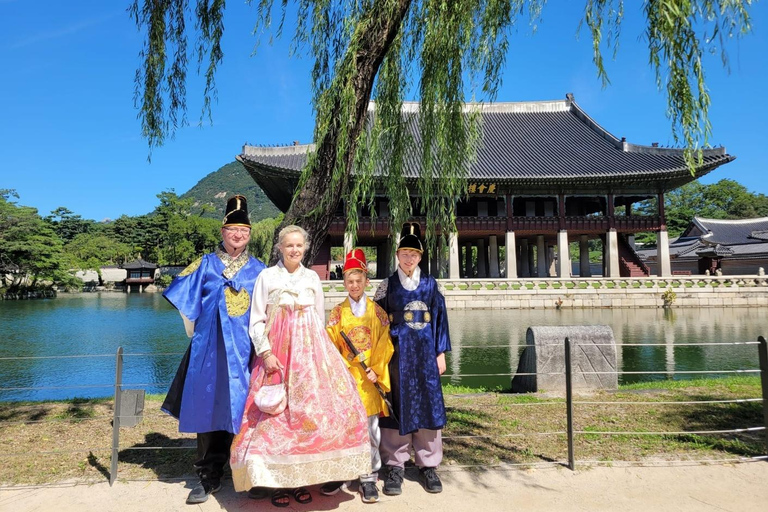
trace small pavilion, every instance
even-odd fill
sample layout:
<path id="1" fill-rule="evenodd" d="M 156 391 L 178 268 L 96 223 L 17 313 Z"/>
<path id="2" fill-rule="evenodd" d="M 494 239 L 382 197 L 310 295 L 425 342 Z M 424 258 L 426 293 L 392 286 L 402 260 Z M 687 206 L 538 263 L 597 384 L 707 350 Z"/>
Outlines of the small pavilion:
<path id="1" fill-rule="evenodd" d="M 128 293 L 134 291 L 143 292 L 147 286 L 154 284 L 155 275 L 158 265 L 151 263 L 140 258 L 124 265 L 121 267 L 126 271 L 125 288 Z"/>
<path id="2" fill-rule="evenodd" d="M 650 270 L 634 250 L 634 234 L 641 232 L 655 232 L 659 250 L 658 276 L 671 275 L 668 235 L 664 216 L 664 194 L 735 159 L 722 147 L 703 150 L 703 161 L 692 176 L 682 149 L 633 144 L 608 132 L 587 114 L 569 93 L 564 100 L 482 104 L 467 104 L 467 108 L 481 110 L 482 134 L 478 153 L 469 170 L 468 184 L 469 196 L 456 203 L 456 232 L 448 234 L 449 247 L 424 256 L 422 263 L 434 275 L 447 278 L 590 277 L 594 274 L 589 259 L 590 241 L 602 241 L 602 275 L 610 277 L 650 275 Z M 308 154 L 314 150 L 314 144 L 296 145 L 271 147 L 245 145 L 237 158 L 280 211 L 287 212 Z M 360 211 L 357 244 L 376 247 L 377 277 L 387 276 L 394 268 L 391 239 L 399 230 L 390 225 L 387 196 L 382 184 L 374 202 L 375 220 L 367 209 Z M 347 203 L 340 208 L 313 268 L 326 280 L 330 273 L 330 247 L 350 245 L 345 236 Z M 414 200 L 414 220 L 426 228 L 425 218 L 418 208 L 416 180 L 419 174 L 419 158 L 408 158 L 404 175 Z M 648 202 L 655 205 L 652 212 L 633 210 L 634 204 Z M 419 103 L 404 104 L 404 116 L 418 112 Z M 578 262 L 571 263 L 570 244 L 578 244 Z"/>

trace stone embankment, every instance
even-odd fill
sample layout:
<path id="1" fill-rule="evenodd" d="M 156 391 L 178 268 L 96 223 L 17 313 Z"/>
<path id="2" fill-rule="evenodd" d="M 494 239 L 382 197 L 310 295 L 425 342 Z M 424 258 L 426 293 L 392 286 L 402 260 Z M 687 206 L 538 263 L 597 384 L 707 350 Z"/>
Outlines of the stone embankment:
<path id="1" fill-rule="evenodd" d="M 533 279 L 465 279 L 455 280 L 441 279 L 448 308 L 453 309 L 515 309 L 618 308 L 699 307 L 763 307 L 768 306 L 768 276 L 685 276 L 665 278 L 654 277 L 644 278 L 582 278 L 560 279 L 553 278 Z M 326 305 L 328 309 L 343 300 L 346 295 L 341 281 L 325 281 L 324 285 Z M 376 280 L 372 282 L 368 294 L 373 294 L 380 281 Z"/>

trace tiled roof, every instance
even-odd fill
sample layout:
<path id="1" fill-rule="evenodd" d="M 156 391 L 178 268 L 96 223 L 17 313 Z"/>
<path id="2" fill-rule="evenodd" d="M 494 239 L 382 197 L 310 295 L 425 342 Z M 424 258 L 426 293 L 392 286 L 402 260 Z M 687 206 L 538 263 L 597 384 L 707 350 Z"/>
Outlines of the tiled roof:
<path id="1" fill-rule="evenodd" d="M 146 261 L 142 259 L 138 259 L 136 260 L 125 264 L 121 267 L 126 270 L 147 269 L 154 269 L 158 268 L 157 265 Z"/>
<path id="2" fill-rule="evenodd" d="M 706 233 L 700 237 L 709 244 L 720 244 L 724 245 L 751 244 L 760 243 L 766 240 L 765 235 L 768 230 L 768 217 L 760 218 L 735 220 L 729 219 L 707 219 L 698 217 L 694 217 L 692 223 L 686 231 L 692 231 L 693 228 L 698 228 L 701 232 Z"/>
<path id="3" fill-rule="evenodd" d="M 712 246 L 705 245 L 695 252 L 698 256 L 718 257 L 731 256 L 735 254 L 734 248 L 739 247 L 737 246 L 733 248 L 719 244 L 716 244 Z"/>
<path id="4" fill-rule="evenodd" d="M 665 189 L 673 188 L 693 179 L 684 161 L 683 150 L 630 144 L 609 133 L 595 122 L 570 97 L 566 100 L 522 103 L 469 104 L 467 108 L 482 108 L 482 141 L 475 161 L 471 165 L 470 178 L 521 184 L 566 184 L 575 182 L 608 183 L 635 183 L 639 181 L 666 181 Z M 261 171 L 300 172 L 306 160 L 307 151 L 314 151 L 314 144 L 298 146 L 269 147 L 245 146 L 239 159 L 248 167 L 254 166 Z M 699 168 L 698 177 L 717 167 L 734 159 L 723 147 L 704 150 L 704 164 Z M 413 178 L 419 176 L 420 164 L 417 151 L 412 151 L 406 162 L 406 176 Z M 407 104 L 403 111 L 412 112 L 418 109 L 418 104 Z"/>

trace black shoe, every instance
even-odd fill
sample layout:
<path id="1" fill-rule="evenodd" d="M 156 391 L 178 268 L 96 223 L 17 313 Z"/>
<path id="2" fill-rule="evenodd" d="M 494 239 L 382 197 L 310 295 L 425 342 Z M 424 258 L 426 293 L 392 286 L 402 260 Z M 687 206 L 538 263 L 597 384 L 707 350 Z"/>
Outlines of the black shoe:
<path id="1" fill-rule="evenodd" d="M 404 476 L 404 469 L 396 466 L 390 466 L 386 480 L 383 487 L 384 494 L 392 496 L 402 494 L 402 484 Z"/>
<path id="2" fill-rule="evenodd" d="M 442 484 L 440 479 L 436 472 L 435 468 L 431 467 L 425 467 L 419 469 L 419 480 L 422 484 L 427 492 L 432 493 L 438 493 L 442 492 Z"/>
<path id="3" fill-rule="evenodd" d="M 195 486 L 189 494 L 186 501 L 187 504 L 198 504 L 207 501 L 209 495 L 218 492 L 221 488 L 220 482 L 214 482 L 202 481 L 196 486 Z"/>
<path id="4" fill-rule="evenodd" d="M 247 493 L 247 496 L 252 499 L 257 500 L 265 499 L 271 495 L 273 490 L 267 487 L 255 486 L 250 489 Z"/>
<path id="5" fill-rule="evenodd" d="M 377 488 L 375 482 L 361 482 L 359 487 L 359 491 L 361 495 L 363 503 L 374 503 L 379 501 L 379 496 Z"/>
<path id="6" fill-rule="evenodd" d="M 321 494 L 326 496 L 330 496 L 334 495 L 340 491 L 344 483 L 343 481 L 331 481 L 333 482 L 328 482 L 322 485 L 320 489 Z"/>

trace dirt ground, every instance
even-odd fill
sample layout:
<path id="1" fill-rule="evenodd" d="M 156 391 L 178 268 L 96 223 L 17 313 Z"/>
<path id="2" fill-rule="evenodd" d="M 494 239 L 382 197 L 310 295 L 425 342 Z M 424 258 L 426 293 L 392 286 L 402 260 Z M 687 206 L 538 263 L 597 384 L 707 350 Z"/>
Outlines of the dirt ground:
<path id="1" fill-rule="evenodd" d="M 285 510 L 308 511 L 417 511 L 434 512 L 457 511 L 480 512 L 505 511 L 618 511 L 622 512 L 677 511 L 765 511 L 768 501 L 768 461 L 732 464 L 691 465 L 669 464 L 650 467 L 601 467 L 581 468 L 574 472 L 564 468 L 548 467 L 541 469 L 495 469 L 475 472 L 450 467 L 441 470 L 445 491 L 433 495 L 426 493 L 418 483 L 412 469 L 407 473 L 402 495 L 398 497 L 383 496 L 379 504 L 365 505 L 352 489 L 330 497 L 320 495 L 315 485 L 311 488 L 314 498 L 313 503 L 302 505 L 292 502 Z M 118 482 L 111 488 L 108 483 L 88 484 L 61 483 L 56 485 L 0 487 L 0 511 L 5 512 L 92 512 L 239 511 L 276 511 L 268 500 L 255 501 L 233 491 L 231 481 L 225 482 L 223 489 L 202 505 L 184 505 L 186 495 L 194 481 L 144 481 Z"/>

